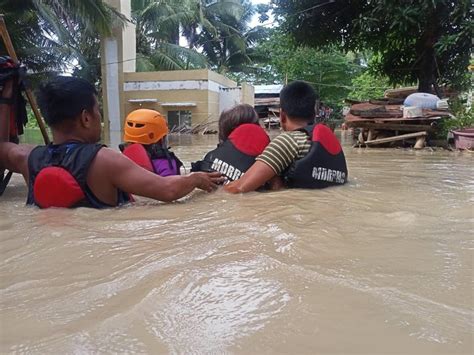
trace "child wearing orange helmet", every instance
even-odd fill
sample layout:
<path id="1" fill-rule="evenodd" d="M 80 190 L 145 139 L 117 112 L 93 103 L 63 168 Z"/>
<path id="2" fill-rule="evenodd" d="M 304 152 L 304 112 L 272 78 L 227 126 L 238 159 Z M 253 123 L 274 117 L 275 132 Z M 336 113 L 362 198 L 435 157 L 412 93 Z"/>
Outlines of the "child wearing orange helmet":
<path id="1" fill-rule="evenodd" d="M 167 146 L 167 135 L 169 131 L 165 118 L 158 112 L 154 110 L 144 109 L 139 109 L 132 112 L 126 117 L 124 131 L 124 143 L 119 146 L 120 150 L 128 157 L 136 163 L 144 168 L 161 176 L 180 175 L 180 168 L 183 164 Z"/>

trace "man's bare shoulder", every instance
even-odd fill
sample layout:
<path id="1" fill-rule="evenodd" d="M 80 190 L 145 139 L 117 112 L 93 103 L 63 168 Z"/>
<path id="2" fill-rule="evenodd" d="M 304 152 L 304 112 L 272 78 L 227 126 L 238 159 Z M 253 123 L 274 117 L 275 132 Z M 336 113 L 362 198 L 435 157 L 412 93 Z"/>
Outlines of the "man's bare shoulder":
<path id="1" fill-rule="evenodd" d="M 128 158 L 119 152 L 111 148 L 107 147 L 103 147 L 98 151 L 93 163 L 98 167 L 105 169 L 113 169 L 117 168 L 118 169 L 129 162 Z"/>

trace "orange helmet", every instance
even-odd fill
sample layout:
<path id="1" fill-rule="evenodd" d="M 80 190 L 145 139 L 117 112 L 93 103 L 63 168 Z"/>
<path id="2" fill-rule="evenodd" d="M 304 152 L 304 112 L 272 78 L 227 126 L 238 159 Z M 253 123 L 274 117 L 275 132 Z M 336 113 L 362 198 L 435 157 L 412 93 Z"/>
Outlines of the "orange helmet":
<path id="1" fill-rule="evenodd" d="M 129 143 L 152 144 L 157 142 L 167 135 L 169 131 L 165 118 L 157 111 L 148 109 L 138 109 L 133 111 L 126 117 L 124 131 L 124 141 Z"/>

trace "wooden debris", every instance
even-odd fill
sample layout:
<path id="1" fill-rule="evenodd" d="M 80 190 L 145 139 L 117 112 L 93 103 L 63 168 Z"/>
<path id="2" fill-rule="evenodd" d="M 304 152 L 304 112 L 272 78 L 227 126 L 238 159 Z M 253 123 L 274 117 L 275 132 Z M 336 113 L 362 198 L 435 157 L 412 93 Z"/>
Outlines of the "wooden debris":
<path id="1" fill-rule="evenodd" d="M 255 98 L 254 101 L 254 105 L 257 106 L 279 106 L 280 104 L 280 98 L 278 97 L 266 97 L 264 98 Z"/>
<path id="2" fill-rule="evenodd" d="M 217 126 L 218 120 L 213 120 L 209 119 L 203 122 L 200 122 L 190 127 L 185 125 L 177 126 L 175 126 L 170 129 L 170 133 L 186 134 L 216 134 L 217 130 L 211 128 Z"/>
<path id="3" fill-rule="evenodd" d="M 369 103 L 376 105 L 403 105 L 404 101 L 404 99 L 396 98 L 383 98 L 381 99 L 373 99 L 369 100 Z"/>
<path id="4" fill-rule="evenodd" d="M 423 136 L 427 136 L 428 133 L 426 131 L 422 131 L 422 132 L 411 133 L 395 136 L 384 138 L 372 140 L 368 140 L 363 143 L 367 145 L 373 144 L 375 145 L 377 144 L 381 144 L 386 143 L 403 140 L 411 138 L 415 138 Z"/>

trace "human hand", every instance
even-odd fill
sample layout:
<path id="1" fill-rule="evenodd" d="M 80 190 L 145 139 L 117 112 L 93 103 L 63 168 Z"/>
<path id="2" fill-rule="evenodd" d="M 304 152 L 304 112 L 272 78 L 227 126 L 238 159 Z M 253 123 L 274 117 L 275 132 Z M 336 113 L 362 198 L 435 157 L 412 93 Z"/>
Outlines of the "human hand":
<path id="1" fill-rule="evenodd" d="M 217 189 L 218 185 L 219 184 L 223 183 L 224 179 L 224 178 L 221 173 L 217 172 L 208 173 L 202 172 L 195 172 L 190 174 L 192 176 L 196 179 L 196 187 L 208 192 L 212 192 L 213 190 Z"/>

